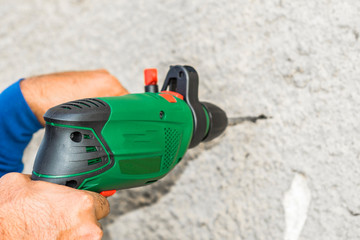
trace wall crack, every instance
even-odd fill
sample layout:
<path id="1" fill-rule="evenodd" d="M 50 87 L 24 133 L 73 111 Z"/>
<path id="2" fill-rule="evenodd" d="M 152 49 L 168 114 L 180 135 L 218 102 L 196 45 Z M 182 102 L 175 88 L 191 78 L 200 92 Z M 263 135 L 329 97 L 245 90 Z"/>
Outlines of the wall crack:
<path id="1" fill-rule="evenodd" d="M 359 212 L 356 212 L 348 208 L 347 209 L 347 210 L 350 214 L 351 215 L 355 217 L 359 216 L 360 214 Z"/>
<path id="2" fill-rule="evenodd" d="M 256 123 L 259 120 L 264 120 L 272 118 L 273 117 L 269 117 L 263 114 L 261 114 L 257 116 L 250 116 L 240 117 L 236 117 L 228 118 L 228 124 L 229 126 L 233 126 L 247 121 L 250 122 Z"/>

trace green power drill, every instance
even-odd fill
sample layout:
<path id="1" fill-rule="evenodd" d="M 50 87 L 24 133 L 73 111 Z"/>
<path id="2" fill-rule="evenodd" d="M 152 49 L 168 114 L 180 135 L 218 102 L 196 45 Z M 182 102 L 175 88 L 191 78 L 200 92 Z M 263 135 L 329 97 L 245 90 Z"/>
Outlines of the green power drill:
<path id="1" fill-rule="evenodd" d="M 197 146 L 201 141 L 209 141 L 220 135 L 229 124 L 225 112 L 215 105 L 207 102 L 200 102 L 198 98 L 198 75 L 194 68 L 187 66 L 171 66 L 160 93 L 158 90 L 156 69 L 145 69 L 145 93 L 139 94 L 129 94 L 124 96 L 83 99 L 62 104 L 48 110 L 44 116 L 46 123 L 45 134 L 36 157 L 32 174 L 32 180 L 40 180 L 65 185 L 70 187 L 98 192 L 105 196 L 111 196 L 116 190 L 147 185 L 155 182 L 163 177 L 180 162 L 187 149 Z"/>

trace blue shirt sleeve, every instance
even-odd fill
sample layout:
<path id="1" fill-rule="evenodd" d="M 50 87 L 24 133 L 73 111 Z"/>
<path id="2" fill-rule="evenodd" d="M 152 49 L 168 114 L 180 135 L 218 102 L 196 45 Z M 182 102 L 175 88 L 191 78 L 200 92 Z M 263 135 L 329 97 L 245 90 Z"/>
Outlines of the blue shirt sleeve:
<path id="1" fill-rule="evenodd" d="M 28 105 L 24 98 L 20 88 L 20 83 L 22 79 L 21 79 L 3 91 L 0 95 L 0 177 L 9 172 L 21 172 L 23 168 L 22 158 L 24 150 L 30 141 L 34 133 L 42 127 L 34 114 Z"/>

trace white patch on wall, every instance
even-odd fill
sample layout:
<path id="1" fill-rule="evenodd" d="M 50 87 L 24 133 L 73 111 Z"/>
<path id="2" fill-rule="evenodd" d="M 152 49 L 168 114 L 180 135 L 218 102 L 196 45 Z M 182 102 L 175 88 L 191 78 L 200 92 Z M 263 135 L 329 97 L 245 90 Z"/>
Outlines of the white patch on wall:
<path id="1" fill-rule="evenodd" d="M 283 204 L 285 215 L 285 220 L 286 226 L 284 236 L 284 240 L 297 240 L 300 235 L 306 220 L 309 206 L 311 199 L 311 192 L 308 186 L 306 176 L 300 173 L 296 173 L 293 179 L 289 190 L 285 194 L 283 200 Z"/>
<path id="2" fill-rule="evenodd" d="M 40 143 L 44 135 L 44 129 L 41 129 L 33 135 L 33 137 L 29 144 L 26 148 L 24 152 L 23 157 L 24 168 L 22 173 L 27 174 L 31 174 L 33 169 L 34 162 Z"/>

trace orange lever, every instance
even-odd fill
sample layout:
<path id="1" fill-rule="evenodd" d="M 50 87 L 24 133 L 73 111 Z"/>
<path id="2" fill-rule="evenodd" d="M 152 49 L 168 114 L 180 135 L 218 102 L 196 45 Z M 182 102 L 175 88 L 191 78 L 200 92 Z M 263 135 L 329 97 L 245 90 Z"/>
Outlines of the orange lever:
<path id="1" fill-rule="evenodd" d="M 158 81 L 157 74 L 157 69 L 153 68 L 149 68 L 151 69 L 145 69 L 144 72 L 145 85 L 147 86 L 150 85 L 156 85 Z"/>
<path id="2" fill-rule="evenodd" d="M 100 192 L 101 195 L 105 197 L 109 197 L 115 194 L 116 192 L 116 190 L 106 190 L 108 191 L 104 191 Z"/>

